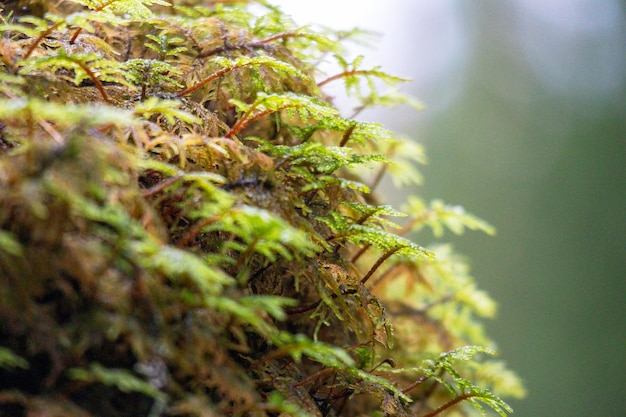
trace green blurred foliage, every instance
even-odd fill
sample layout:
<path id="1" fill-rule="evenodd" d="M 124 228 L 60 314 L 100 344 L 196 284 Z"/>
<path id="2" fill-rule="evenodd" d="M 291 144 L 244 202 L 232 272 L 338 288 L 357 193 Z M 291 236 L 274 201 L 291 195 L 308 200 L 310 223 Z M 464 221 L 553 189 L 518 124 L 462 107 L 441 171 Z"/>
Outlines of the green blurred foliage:
<path id="1" fill-rule="evenodd" d="M 572 10 L 562 9 L 564 27 L 543 20 L 520 2 L 487 1 L 470 5 L 474 12 L 465 17 L 469 32 L 468 61 L 456 76 L 464 79 L 462 91 L 453 105 L 424 126 L 406 125 L 405 130 L 418 129 L 429 155 L 430 165 L 423 170 L 428 180 L 420 191 L 427 196 L 439 196 L 448 201 L 462 201 L 467 209 L 490 221 L 499 230 L 496 239 L 473 233 L 455 241 L 455 247 L 471 259 L 475 277 L 499 303 L 499 318 L 488 325 L 509 365 L 520 372 L 528 387 L 528 398 L 511 402 L 518 416 L 618 416 L 626 409 L 624 369 L 626 365 L 626 245 L 624 241 L 626 234 L 626 114 L 624 10 L 618 6 L 618 23 L 599 26 L 601 9 L 608 13 L 609 3 L 597 6 L 581 28 L 571 27 Z M 528 48 L 545 48 L 546 55 L 528 55 Z"/>

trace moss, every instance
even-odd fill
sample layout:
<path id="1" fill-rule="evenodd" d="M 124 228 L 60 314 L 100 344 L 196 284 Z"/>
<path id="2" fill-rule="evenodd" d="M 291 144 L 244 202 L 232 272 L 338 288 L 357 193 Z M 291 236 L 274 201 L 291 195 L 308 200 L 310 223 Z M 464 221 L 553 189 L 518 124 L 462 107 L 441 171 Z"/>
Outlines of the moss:
<path id="1" fill-rule="evenodd" d="M 485 406 L 504 416 L 511 408 L 496 395 L 522 395 L 521 383 L 502 363 L 482 356 L 493 354 L 479 318 L 493 314 L 494 302 L 476 287 L 463 261 L 445 245 L 424 248 L 405 236 L 428 225 L 439 235 L 446 228 L 460 234 L 467 228 L 493 232 L 488 224 L 456 207 L 412 197 L 404 213 L 380 203 L 371 191 L 386 172 L 410 182 L 420 178 L 410 161 L 423 159 L 422 150 L 378 125 L 342 117 L 322 91 L 325 84 L 344 80 L 348 92 L 367 105 L 409 102 L 405 97 L 378 93 L 376 79 L 393 85 L 404 80 L 341 58 L 344 34 L 318 33 L 294 25 L 279 9 L 260 2 L 265 12 L 252 15 L 244 3 L 213 2 L 203 7 L 186 2 L 173 6 L 164 1 L 122 0 L 114 1 L 14 2 L 4 5 L 0 27 L 0 279 L 0 415 L 93 416 L 275 416 L 439 415 L 450 410 L 473 416 Z M 333 55 L 345 71 L 328 76 L 316 73 L 315 62 Z"/>

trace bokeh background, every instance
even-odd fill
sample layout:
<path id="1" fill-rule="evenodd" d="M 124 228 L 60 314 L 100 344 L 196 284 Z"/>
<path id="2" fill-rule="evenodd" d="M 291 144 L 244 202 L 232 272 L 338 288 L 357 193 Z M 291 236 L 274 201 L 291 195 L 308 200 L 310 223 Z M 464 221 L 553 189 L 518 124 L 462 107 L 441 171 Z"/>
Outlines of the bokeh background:
<path id="1" fill-rule="evenodd" d="M 414 79 L 403 89 L 423 101 L 427 109 L 418 113 L 409 108 L 371 112 L 361 116 L 407 135 L 425 145 L 430 161 L 422 170 L 427 181 L 417 190 L 402 190 L 401 196 L 413 191 L 429 198 L 440 197 L 450 203 L 461 203 L 469 211 L 493 223 L 499 231 L 495 238 L 472 233 L 458 239 L 448 236 L 458 250 L 470 257 L 476 281 L 500 303 L 499 318 L 487 324 L 490 335 L 498 342 L 500 354 L 525 382 L 529 393 L 525 400 L 511 401 L 517 417 L 594 416 L 613 417 L 626 416 L 626 10 L 619 0 L 352 0 L 276 0 L 277 4 L 300 24 L 315 23 L 342 30 L 356 26 L 381 33 L 374 49 L 352 48 L 353 54 L 366 54 L 366 66 L 381 65 L 383 70 Z"/>

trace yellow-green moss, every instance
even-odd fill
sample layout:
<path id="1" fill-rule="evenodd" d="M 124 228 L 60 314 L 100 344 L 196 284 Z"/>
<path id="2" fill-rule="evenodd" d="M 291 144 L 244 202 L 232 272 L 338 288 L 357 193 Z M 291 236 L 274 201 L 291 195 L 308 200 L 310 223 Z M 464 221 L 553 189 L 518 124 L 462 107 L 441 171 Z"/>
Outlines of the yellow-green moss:
<path id="1" fill-rule="evenodd" d="M 460 415 L 475 415 L 484 405 L 502 415 L 512 410 L 495 394 L 520 396 L 524 391 L 514 375 L 500 363 L 477 356 L 493 353 L 479 319 L 494 314 L 494 302 L 476 287 L 464 263 L 446 246 L 425 248 L 403 236 L 428 225 L 439 235 L 445 226 L 457 234 L 468 228 L 493 232 L 489 225 L 457 208 L 413 197 L 404 214 L 378 202 L 371 192 L 385 172 L 418 182 L 419 174 L 408 162 L 424 158 L 420 148 L 400 139 L 380 125 L 343 118 L 323 92 L 324 84 L 343 81 L 364 106 L 388 103 L 391 97 L 376 92 L 374 79 L 393 84 L 404 80 L 344 59 L 339 34 L 321 34 L 294 25 L 279 9 L 260 2 L 266 12 L 252 15 L 244 2 L 209 2 L 204 7 L 185 2 L 137 0 L 40 2 L 23 0 L 5 3 L 0 26 L 0 414 L 19 416 L 359 416 L 435 416 L 454 409 Z M 339 74 L 317 74 L 314 63 L 333 55 L 345 70 Z M 392 218 L 407 217 L 401 229 Z"/>

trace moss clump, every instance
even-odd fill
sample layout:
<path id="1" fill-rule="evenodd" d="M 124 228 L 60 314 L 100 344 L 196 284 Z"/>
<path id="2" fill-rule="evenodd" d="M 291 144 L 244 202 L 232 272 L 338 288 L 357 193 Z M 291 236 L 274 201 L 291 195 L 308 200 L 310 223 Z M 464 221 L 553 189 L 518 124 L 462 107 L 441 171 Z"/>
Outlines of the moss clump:
<path id="1" fill-rule="evenodd" d="M 520 383 L 499 361 L 479 360 L 479 355 L 492 353 L 478 318 L 493 315 L 494 303 L 476 287 L 464 263 L 445 245 L 424 248 L 403 236 L 429 225 L 438 235 L 446 227 L 459 234 L 467 227 L 492 233 L 491 227 L 459 208 L 412 198 L 402 213 L 377 201 L 370 192 L 385 172 L 405 182 L 420 179 L 409 161 L 422 159 L 421 150 L 376 124 L 343 118 L 323 93 L 323 85 L 340 79 L 364 107 L 405 99 L 377 93 L 376 79 L 392 84 L 403 80 L 344 60 L 340 42 L 347 34 L 318 33 L 294 25 L 280 10 L 259 1 L 262 12 L 250 13 L 246 4 L 216 1 L 207 6 L 151 0 L 39 2 L 22 0 L 3 3 L 0 33 L 0 416 L 276 416 L 438 415 L 453 410 L 460 415 L 474 415 L 485 407 L 504 415 L 511 410 L 497 395 L 521 395 Z M 315 72 L 315 62 L 333 55 L 345 71 L 327 78 Z M 407 217 L 401 228 L 392 219 Z"/>

